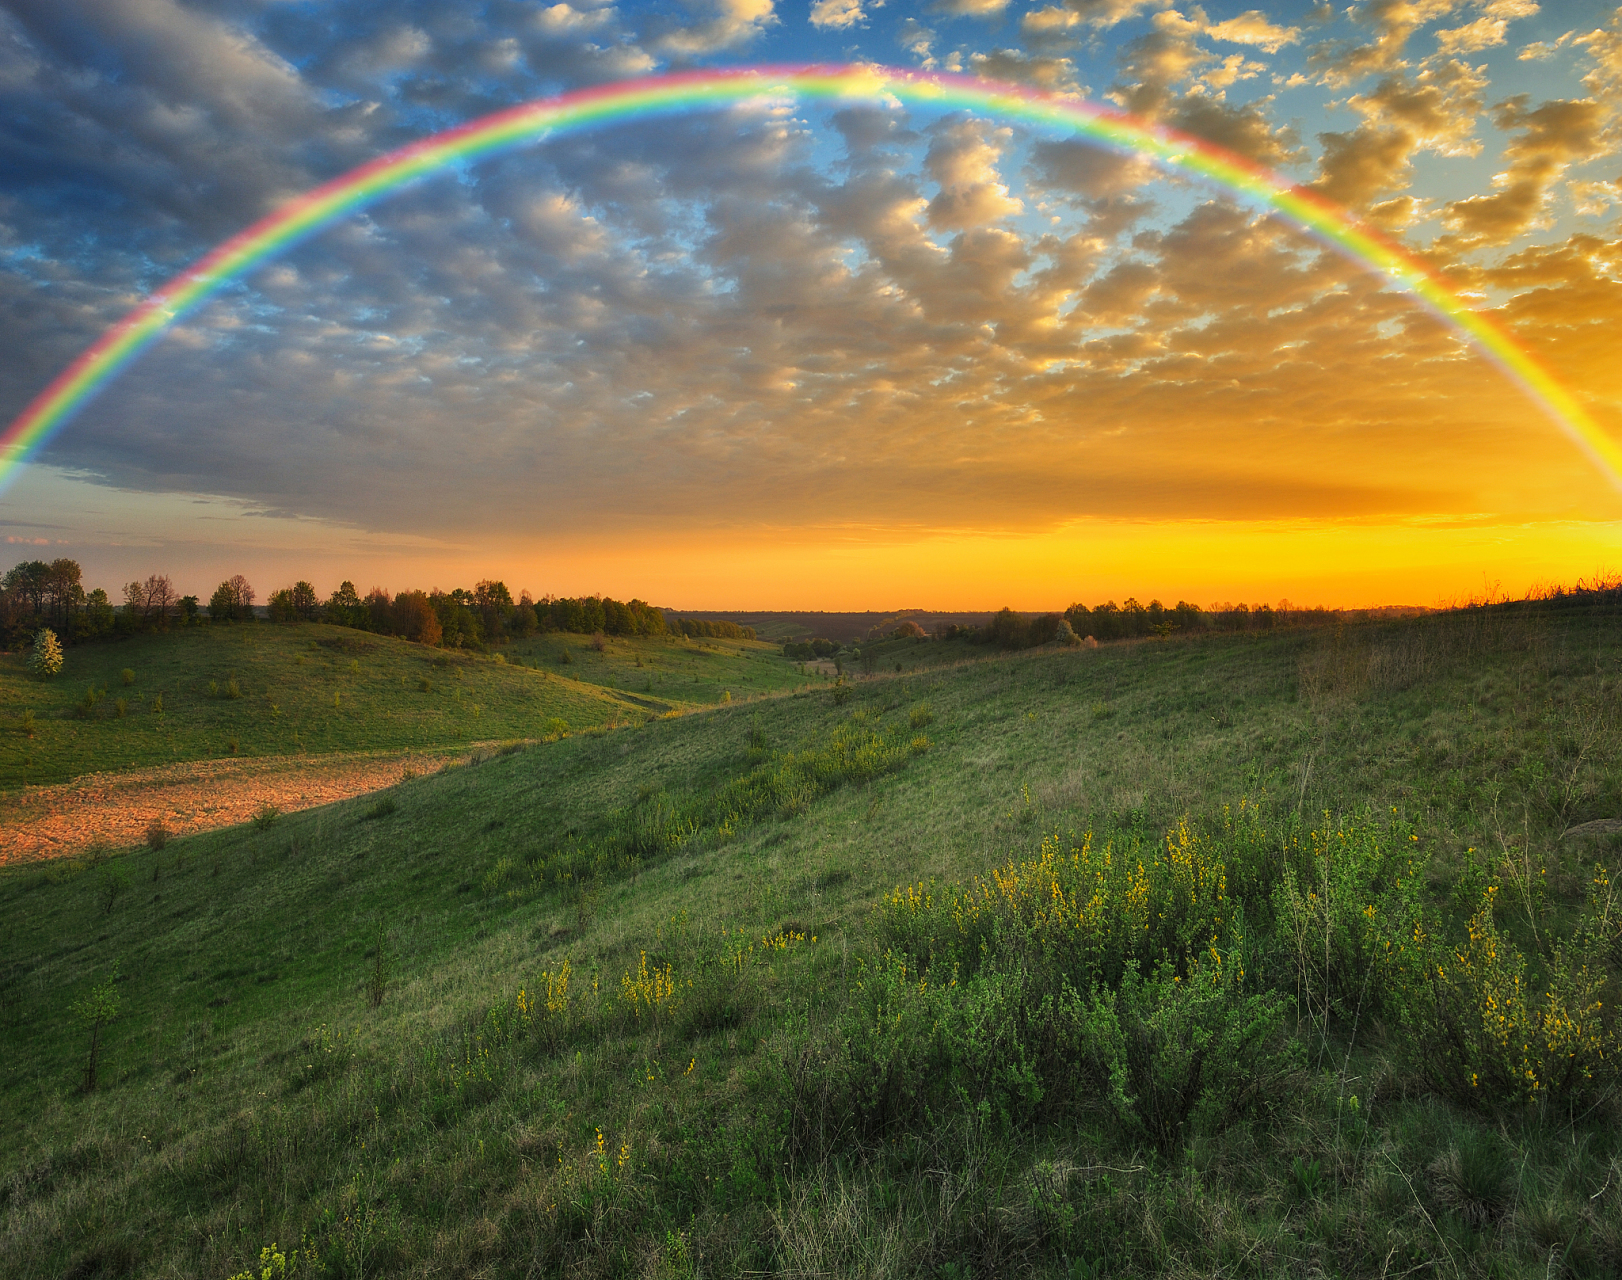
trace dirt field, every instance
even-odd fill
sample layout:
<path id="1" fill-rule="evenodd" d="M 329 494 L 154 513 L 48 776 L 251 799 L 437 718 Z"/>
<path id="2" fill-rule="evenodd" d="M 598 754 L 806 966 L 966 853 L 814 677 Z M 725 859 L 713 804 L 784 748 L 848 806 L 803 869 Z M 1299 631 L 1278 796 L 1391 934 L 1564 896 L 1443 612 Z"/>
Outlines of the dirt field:
<path id="1" fill-rule="evenodd" d="M 118 848 L 143 843 L 151 822 L 159 818 L 173 836 L 246 822 L 267 803 L 284 812 L 297 811 L 391 786 L 409 770 L 422 775 L 482 750 L 468 751 L 313 757 L 269 757 L 204 761 L 82 777 L 66 784 L 28 789 L 0 796 L 0 865 L 71 855 L 98 844 Z"/>

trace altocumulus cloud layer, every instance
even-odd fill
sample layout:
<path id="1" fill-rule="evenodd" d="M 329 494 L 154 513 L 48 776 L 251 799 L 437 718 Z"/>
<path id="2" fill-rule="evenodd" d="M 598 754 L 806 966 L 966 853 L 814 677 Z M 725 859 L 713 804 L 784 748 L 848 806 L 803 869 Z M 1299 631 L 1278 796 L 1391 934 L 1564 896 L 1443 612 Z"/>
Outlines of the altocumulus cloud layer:
<path id="1" fill-rule="evenodd" d="M 1615 521 L 1618 502 L 1579 455 L 1450 334 L 1280 222 L 1134 161 L 989 119 L 867 106 L 762 105 L 558 139 L 423 183 L 268 267 L 172 333 L 49 447 L 56 487 L 14 490 L 2 513 L 18 539 L 48 525 L 63 547 L 119 542 L 116 518 L 80 519 L 63 493 L 114 490 L 235 500 L 246 510 L 456 548 L 547 525 L 627 539 L 767 531 L 779 537 L 1040 536 L 1071 521 L 1297 521 L 1432 528 Z M 1374 0 L 1347 6 L 1178 4 L 1157 0 L 935 0 L 655 4 L 5 0 L 0 16 L 0 409 L 7 419 L 142 294 L 278 203 L 391 147 L 519 100 L 664 69 L 768 60 L 866 59 L 972 72 L 1110 100 L 1281 168 L 1419 249 L 1506 320 L 1612 429 L 1622 430 L 1622 372 L 1613 354 L 1622 305 L 1622 8 L 1576 0 Z"/>

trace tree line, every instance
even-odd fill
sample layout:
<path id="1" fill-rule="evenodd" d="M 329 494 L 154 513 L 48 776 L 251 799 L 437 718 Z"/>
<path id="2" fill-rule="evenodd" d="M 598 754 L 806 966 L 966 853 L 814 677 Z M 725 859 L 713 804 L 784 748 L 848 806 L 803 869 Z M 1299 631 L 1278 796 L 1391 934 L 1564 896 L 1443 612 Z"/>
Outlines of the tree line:
<path id="1" fill-rule="evenodd" d="M 626 602 L 599 595 L 572 598 L 548 595 L 537 601 L 522 591 L 516 601 L 503 581 L 483 579 L 471 589 L 390 591 L 376 586 L 363 596 L 347 579 L 324 602 L 312 584 L 304 579 L 270 593 L 265 610 L 272 623 L 324 622 L 440 647 L 473 648 L 540 633 L 557 632 L 623 637 L 671 635 L 755 640 L 755 630 L 731 622 L 682 618 L 634 598 Z M 9 649 L 28 644 L 42 627 L 52 629 L 64 644 L 72 644 L 107 636 L 209 623 L 254 621 L 257 592 L 245 576 L 238 573 L 218 584 L 205 609 L 197 595 L 180 595 L 169 576 L 157 573 L 122 587 L 118 606 L 104 588 L 85 591 L 81 566 L 72 559 L 22 562 L 0 578 L 0 640 Z"/>
<path id="2" fill-rule="evenodd" d="M 1156 599 L 1145 605 L 1130 596 L 1122 605 L 1112 601 L 1092 607 L 1076 602 L 1062 612 L 1051 612 L 1030 617 L 1005 607 L 983 625 L 950 625 L 941 634 L 942 638 L 967 640 L 1010 649 L 1026 648 L 1057 641 L 1073 643 L 1084 637 L 1105 641 L 1208 632 L 1270 631 L 1281 628 L 1329 625 L 1347 620 L 1347 611 L 1293 606 L 1286 598 L 1277 605 L 1222 602 L 1204 608 L 1182 600 L 1169 607 Z"/>

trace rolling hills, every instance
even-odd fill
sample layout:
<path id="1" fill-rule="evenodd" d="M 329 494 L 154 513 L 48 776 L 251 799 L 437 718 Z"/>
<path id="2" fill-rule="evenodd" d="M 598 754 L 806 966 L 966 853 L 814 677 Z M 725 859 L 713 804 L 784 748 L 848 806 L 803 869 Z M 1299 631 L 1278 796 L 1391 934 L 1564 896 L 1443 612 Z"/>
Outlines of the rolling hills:
<path id="1" fill-rule="evenodd" d="M 1611 1274 L 1622 1261 L 1614 984 L 1622 943 L 1597 866 L 1616 867 L 1617 836 L 1570 829 L 1622 814 L 1616 691 L 1622 643 L 1615 600 L 1523 603 L 1361 627 L 1000 654 L 964 644 L 897 647 L 869 678 L 833 685 L 760 648 L 728 702 L 677 718 L 631 713 L 613 689 L 557 678 L 541 647 L 446 672 L 403 645 L 347 656 L 294 629 L 285 648 L 207 650 L 258 699 L 312 676 L 287 716 L 312 736 L 333 695 L 370 694 L 381 733 L 460 732 L 473 702 L 513 748 L 361 799 L 112 856 L 51 864 L 0 876 L 1 1114 L 11 1139 L 0 1166 L 0 1275 L 232 1275 L 278 1265 L 304 1275 L 784 1275 Z M 627 647 L 609 678 L 661 701 L 705 670 Z M 245 710 L 191 687 L 180 747 L 218 737 Z M 415 661 L 431 684 L 469 689 L 432 719 L 403 713 Z M 519 725 L 571 713 L 588 732 L 520 745 Z M 1488 997 L 1527 1041 L 1511 1045 L 1480 1018 Z M 289 731 L 256 705 L 257 744 Z"/>

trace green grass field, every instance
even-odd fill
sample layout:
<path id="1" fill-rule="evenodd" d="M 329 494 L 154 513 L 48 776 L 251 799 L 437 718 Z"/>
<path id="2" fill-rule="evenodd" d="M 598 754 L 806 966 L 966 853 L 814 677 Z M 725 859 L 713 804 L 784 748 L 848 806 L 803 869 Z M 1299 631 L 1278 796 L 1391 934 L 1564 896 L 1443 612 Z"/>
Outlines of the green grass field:
<path id="1" fill-rule="evenodd" d="M 662 710 L 686 709 L 719 703 L 725 697 L 735 700 L 782 692 L 805 684 L 812 679 L 781 658 L 781 646 L 758 641 L 669 637 L 607 637 L 602 652 L 594 650 L 590 637 L 565 633 L 553 633 L 507 643 L 502 650 L 509 661 L 593 684 Z"/>
<path id="2" fill-rule="evenodd" d="M 593 652 L 586 637 L 564 636 L 548 645 L 517 645 L 491 656 L 447 652 L 330 625 L 198 627 L 69 649 L 63 674 L 43 681 L 29 675 L 21 655 L 0 659 L 0 789 L 51 783 L 94 772 L 208 758 L 452 747 L 472 742 L 553 736 L 561 723 L 571 731 L 628 721 L 717 701 L 729 682 L 740 697 L 765 688 L 763 645 L 727 645 L 726 650 L 687 650 L 675 643 L 614 640 L 604 655 Z M 643 676 L 675 670 L 702 672 L 701 681 L 667 679 L 650 695 Z M 566 666 L 539 660 L 567 645 L 576 661 Z M 785 663 L 772 664 L 777 688 L 789 681 Z"/>
<path id="3" fill-rule="evenodd" d="M 259 1276 L 274 1243 L 294 1274 L 699 1276 L 1612 1275 L 1622 1266 L 1622 1138 L 1614 1006 L 1622 936 L 1594 866 L 1617 867 L 1618 835 L 1561 837 L 1573 825 L 1622 815 L 1617 698 L 1622 632 L 1616 609 L 1515 606 L 1360 628 L 999 655 L 968 646 L 898 645 L 873 677 L 835 688 L 761 647 L 721 659 L 620 641 L 560 668 L 552 636 L 448 672 L 408 645 L 350 656 L 309 644 L 354 633 L 263 627 L 154 640 L 136 682 L 162 680 L 163 645 L 201 644 L 220 674 L 308 691 L 281 711 L 312 730 L 333 694 L 427 676 L 445 720 L 395 713 L 378 733 L 447 732 L 471 700 L 498 739 L 542 713 L 598 726 L 345 803 L 106 858 L 23 869 L 0 878 L 0 1124 L 0 1275 Z M 733 695 L 700 714 L 632 720 L 608 683 L 644 698 Z M 188 742 L 204 743 L 252 711 L 190 689 Z M 1530 1026 L 1558 1049 L 1497 1039 L 1485 998 L 1519 1031 Z M 97 987 L 104 1012 L 95 1090 L 84 1087 Z M 106 650 L 108 667 L 137 666 L 135 642 Z M 156 730 L 39 719 L 81 733 Z M 597 701 L 502 709 L 534 694 Z"/>

